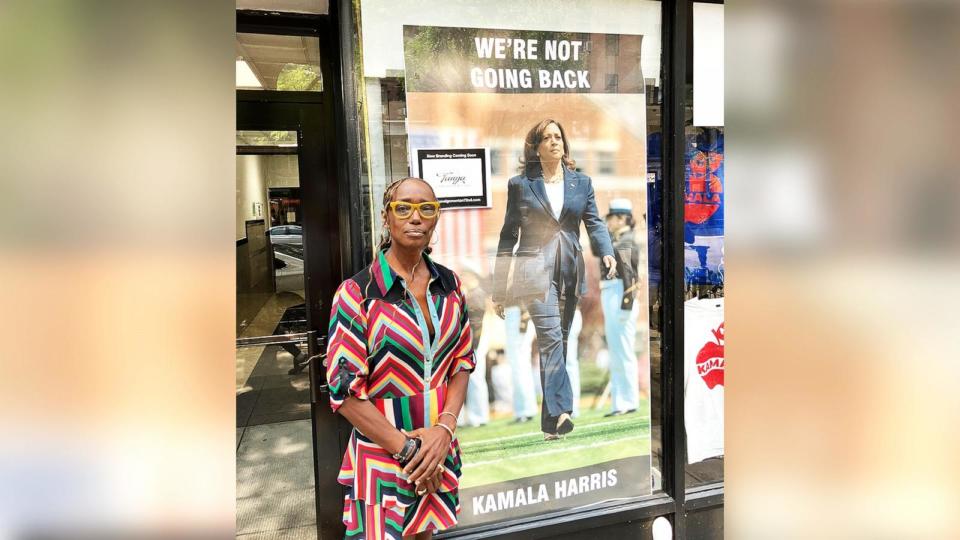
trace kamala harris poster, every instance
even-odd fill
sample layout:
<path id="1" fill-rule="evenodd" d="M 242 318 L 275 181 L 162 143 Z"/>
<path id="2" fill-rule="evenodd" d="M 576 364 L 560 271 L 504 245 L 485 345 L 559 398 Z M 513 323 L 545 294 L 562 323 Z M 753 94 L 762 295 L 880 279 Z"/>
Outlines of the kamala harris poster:
<path id="1" fill-rule="evenodd" d="M 461 528 L 556 511 L 566 511 L 649 494 L 652 490 L 646 207 L 646 102 L 640 58 L 642 35 L 632 35 L 404 25 L 407 147 L 411 172 L 431 182 L 444 206 L 433 257 L 460 274 L 468 299 L 478 364 L 471 378 L 458 436 L 463 453 Z M 613 275 L 605 261 L 617 261 Z"/>

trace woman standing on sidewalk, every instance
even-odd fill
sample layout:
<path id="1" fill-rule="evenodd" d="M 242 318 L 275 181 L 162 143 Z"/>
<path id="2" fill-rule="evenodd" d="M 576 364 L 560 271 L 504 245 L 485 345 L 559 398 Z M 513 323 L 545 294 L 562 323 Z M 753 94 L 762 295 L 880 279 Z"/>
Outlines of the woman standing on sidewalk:
<path id="1" fill-rule="evenodd" d="M 335 295 L 330 318 L 327 373 L 331 406 L 354 426 L 337 481 L 348 487 L 343 514 L 348 539 L 430 539 L 433 532 L 455 526 L 459 509 L 458 486 L 461 464 L 459 447 L 455 437 L 456 421 L 464 402 L 469 374 L 475 367 L 466 303 L 457 275 L 429 259 L 429 245 L 440 215 L 440 206 L 430 185 L 420 178 L 405 178 L 390 185 L 384 194 L 383 229 L 385 235 L 372 265 L 342 283 Z"/>

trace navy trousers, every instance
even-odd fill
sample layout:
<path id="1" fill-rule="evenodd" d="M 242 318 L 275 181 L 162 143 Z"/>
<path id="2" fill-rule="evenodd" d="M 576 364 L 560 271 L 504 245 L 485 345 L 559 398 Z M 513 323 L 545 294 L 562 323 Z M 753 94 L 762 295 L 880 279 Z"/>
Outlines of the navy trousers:
<path id="1" fill-rule="evenodd" d="M 557 418 L 564 413 L 571 413 L 573 409 L 573 399 L 571 383 L 566 368 L 567 338 L 575 313 L 578 300 L 575 289 L 576 276 L 565 275 L 558 271 L 553 280 L 545 301 L 536 300 L 528 303 L 527 308 L 536 329 L 540 359 L 539 364 L 543 401 L 541 407 L 541 430 L 546 433 L 556 433 Z"/>

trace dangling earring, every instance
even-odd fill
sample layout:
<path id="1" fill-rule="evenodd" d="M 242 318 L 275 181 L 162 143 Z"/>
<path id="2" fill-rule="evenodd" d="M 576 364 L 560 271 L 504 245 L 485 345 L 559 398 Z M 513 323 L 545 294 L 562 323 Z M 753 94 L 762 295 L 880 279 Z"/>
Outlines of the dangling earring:
<path id="1" fill-rule="evenodd" d="M 380 245 L 379 249 L 381 250 L 387 247 L 390 243 L 390 236 L 388 227 L 385 221 L 382 226 L 381 233 Z"/>
<path id="2" fill-rule="evenodd" d="M 436 245 L 439 241 L 436 234 L 437 231 L 436 226 L 433 231 L 431 233 L 431 239 L 429 243 L 430 247 Z"/>

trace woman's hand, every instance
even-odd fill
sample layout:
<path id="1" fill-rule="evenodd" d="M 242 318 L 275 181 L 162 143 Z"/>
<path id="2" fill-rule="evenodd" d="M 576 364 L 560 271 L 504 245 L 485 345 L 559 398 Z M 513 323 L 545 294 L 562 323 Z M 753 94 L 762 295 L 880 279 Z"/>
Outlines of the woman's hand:
<path id="1" fill-rule="evenodd" d="M 495 312 L 499 318 L 504 319 L 505 319 L 505 307 L 503 304 L 499 303 L 495 303 L 494 308 Z"/>
<path id="2" fill-rule="evenodd" d="M 426 476 L 421 482 L 420 486 L 416 488 L 417 495 L 422 495 L 435 493 L 439 490 L 442 483 L 443 467 L 441 462 L 434 470 L 435 472 Z"/>
<path id="3" fill-rule="evenodd" d="M 613 279 L 616 275 L 616 269 L 617 265 L 616 260 L 612 255 L 605 255 L 602 260 L 604 264 L 608 269 L 606 276 L 606 279 Z"/>
<path id="4" fill-rule="evenodd" d="M 430 428 L 422 428 L 403 433 L 412 438 L 420 437 L 421 441 L 420 449 L 417 453 L 404 468 L 404 473 L 408 475 L 408 481 L 416 484 L 418 493 L 423 487 L 428 489 L 429 485 L 423 485 L 428 478 L 437 472 L 438 467 L 450 451 L 451 437 L 447 430 L 441 427 L 434 426 Z"/>

